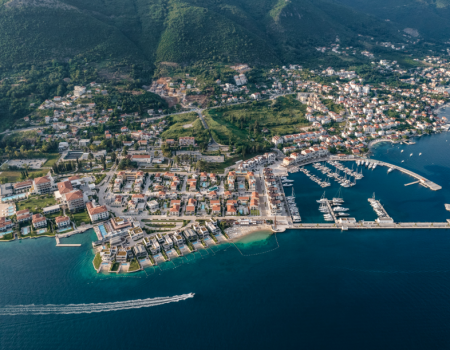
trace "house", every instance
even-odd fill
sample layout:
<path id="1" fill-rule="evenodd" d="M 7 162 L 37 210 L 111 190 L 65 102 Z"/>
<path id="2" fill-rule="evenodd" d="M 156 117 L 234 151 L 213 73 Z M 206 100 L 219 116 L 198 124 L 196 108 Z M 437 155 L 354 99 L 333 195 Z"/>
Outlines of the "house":
<path id="1" fill-rule="evenodd" d="M 161 252 L 161 248 L 159 243 L 158 242 L 155 238 L 152 238 L 150 242 L 150 246 L 148 247 L 150 250 L 151 254 L 155 255 Z"/>
<path id="2" fill-rule="evenodd" d="M 59 228 L 64 228 L 70 226 L 70 224 L 71 222 L 69 217 L 63 216 L 59 216 L 55 218 L 56 226 Z"/>
<path id="3" fill-rule="evenodd" d="M 137 259 L 141 259 L 149 257 L 147 251 L 143 245 L 139 244 L 133 247 L 133 251 Z"/>
<path id="4" fill-rule="evenodd" d="M 42 215 L 38 213 L 39 214 L 34 214 L 32 217 L 32 224 L 34 228 L 39 228 L 46 227 L 47 225 L 47 219 Z"/>
<path id="5" fill-rule="evenodd" d="M 16 218 L 18 223 L 24 222 L 32 219 L 32 215 L 28 209 L 24 209 L 16 212 Z"/>
<path id="6" fill-rule="evenodd" d="M 163 246 L 166 251 L 172 249 L 173 247 L 173 242 L 171 238 L 170 239 L 169 235 L 164 235 L 164 237 Z"/>
<path id="7" fill-rule="evenodd" d="M 51 192 L 54 188 L 55 187 L 53 178 L 49 175 L 45 176 L 36 178 L 33 180 L 33 184 L 31 189 L 34 193 L 39 194 L 43 194 Z"/>
<path id="8" fill-rule="evenodd" d="M 92 222 L 95 222 L 101 220 L 107 219 L 109 217 L 109 213 L 107 207 L 104 205 L 100 206 L 96 205 L 95 201 L 91 202 L 86 203 L 86 207 L 90 218 Z M 113 218 L 116 219 L 118 218 Z"/>
<path id="9" fill-rule="evenodd" d="M 210 220 L 212 221 L 207 221 L 205 224 L 206 226 L 212 234 L 219 234 L 221 232 L 215 221 Z"/>
<path id="10" fill-rule="evenodd" d="M 146 163 L 150 164 L 151 162 L 151 156 L 149 155 L 132 155 L 131 158 L 131 160 L 139 163 Z"/>
<path id="11" fill-rule="evenodd" d="M 5 231 L 13 227 L 14 225 L 11 219 L 4 217 L 0 217 L 0 231 Z"/>
<path id="12" fill-rule="evenodd" d="M 64 204 L 66 204 L 69 211 L 74 212 L 84 209 L 85 205 L 83 193 L 79 190 L 76 190 L 69 192 L 62 195 L 63 203 Z"/>
<path id="13" fill-rule="evenodd" d="M 159 209 L 159 204 L 156 200 L 152 200 L 152 201 L 147 202 L 147 205 L 150 210 L 151 211 L 155 211 Z"/>
<path id="14" fill-rule="evenodd" d="M 132 240 L 137 241 L 143 238 L 144 237 L 144 233 L 142 229 L 139 227 L 136 227 L 128 229 L 128 234 Z"/>
<path id="15" fill-rule="evenodd" d="M 193 229 L 187 229 L 183 231 L 183 233 L 185 237 L 188 241 L 193 242 L 197 240 L 198 238 L 197 234 L 196 233 Z"/>
<path id="16" fill-rule="evenodd" d="M 180 147 L 181 146 L 194 146 L 195 144 L 195 139 L 194 137 L 190 137 L 186 136 L 187 137 L 179 137 L 178 142 Z"/>
<path id="17" fill-rule="evenodd" d="M 185 214 L 188 215 L 194 215 L 195 213 L 196 206 L 197 202 L 194 198 L 190 198 L 188 201 L 188 203 L 185 209 Z"/>
<path id="18" fill-rule="evenodd" d="M 33 185 L 33 181 L 31 180 L 26 180 L 28 181 L 19 182 L 14 184 L 13 186 L 14 192 L 15 194 L 27 192 L 30 190 Z"/>

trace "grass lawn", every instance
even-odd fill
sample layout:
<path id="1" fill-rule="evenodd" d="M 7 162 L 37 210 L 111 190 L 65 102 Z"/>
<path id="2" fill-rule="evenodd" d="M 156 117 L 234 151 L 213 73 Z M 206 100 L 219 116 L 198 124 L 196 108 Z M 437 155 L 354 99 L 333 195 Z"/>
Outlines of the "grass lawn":
<path id="1" fill-rule="evenodd" d="M 134 260 L 131 260 L 129 269 L 128 271 L 130 272 L 135 271 L 140 269 L 140 266 L 137 260 L 136 259 L 132 259 Z"/>
<path id="2" fill-rule="evenodd" d="M 9 182 L 16 182 L 23 181 L 21 178 L 21 172 L 19 171 L 1 171 L 0 169 L 0 178 L 6 178 L 8 183 Z M 28 170 L 29 176 L 30 178 L 34 178 L 44 176 L 47 172 L 47 170 Z"/>
<path id="3" fill-rule="evenodd" d="M 56 153 L 48 153 L 50 154 L 46 154 L 47 160 L 44 164 L 43 166 L 46 167 L 51 167 L 57 162 L 61 155 L 62 154 Z"/>
<path id="4" fill-rule="evenodd" d="M 83 222 L 86 224 L 92 223 L 91 222 L 89 215 L 87 211 L 81 211 L 83 212 L 79 212 L 72 214 L 69 215 L 71 218 L 74 223 L 75 221 L 76 226 L 78 226 Z"/>
<path id="5" fill-rule="evenodd" d="M 42 208 L 56 204 L 56 202 L 55 198 L 51 195 L 35 195 L 29 197 L 25 200 L 17 202 L 18 210 L 28 209 L 33 211 L 33 212 L 37 211 L 41 212 Z"/>
<path id="6" fill-rule="evenodd" d="M 0 242 L 1 240 L 5 240 L 5 241 L 13 239 L 13 233 L 7 233 L 9 234 L 5 234 L 1 236 L 0 237 Z"/>
<path id="7" fill-rule="evenodd" d="M 211 132 L 216 142 L 223 144 L 229 144 L 230 138 L 233 143 L 240 142 L 249 142 L 251 138 L 258 142 L 262 142 L 264 135 L 260 132 L 264 128 L 268 129 L 269 133 L 265 134 L 268 138 L 275 135 L 282 135 L 292 133 L 299 132 L 300 128 L 311 124 L 305 119 L 306 109 L 306 105 L 296 100 L 294 96 L 279 97 L 276 101 L 255 101 L 251 103 L 211 109 L 204 112 L 205 118 L 211 130 Z"/>
<path id="8" fill-rule="evenodd" d="M 102 260 L 100 254 L 101 253 L 97 253 L 94 258 L 93 262 L 95 269 L 98 269 L 100 266 L 102 262 Z"/>
<path id="9" fill-rule="evenodd" d="M 251 211 L 251 215 L 259 216 L 260 215 L 259 210 L 251 210 L 250 213 Z"/>
<path id="10" fill-rule="evenodd" d="M 116 262 L 111 266 L 111 270 L 109 270 L 113 272 L 118 271 L 120 264 L 121 263 Z"/>

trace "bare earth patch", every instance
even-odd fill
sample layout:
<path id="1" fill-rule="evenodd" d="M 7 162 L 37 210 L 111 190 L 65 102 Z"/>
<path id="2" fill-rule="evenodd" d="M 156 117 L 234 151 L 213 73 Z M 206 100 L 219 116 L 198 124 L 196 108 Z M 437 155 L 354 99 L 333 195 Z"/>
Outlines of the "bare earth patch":
<path id="1" fill-rule="evenodd" d="M 183 129 L 184 127 L 185 129 L 193 127 L 193 124 L 191 123 L 189 124 L 187 124 L 183 125 Z"/>

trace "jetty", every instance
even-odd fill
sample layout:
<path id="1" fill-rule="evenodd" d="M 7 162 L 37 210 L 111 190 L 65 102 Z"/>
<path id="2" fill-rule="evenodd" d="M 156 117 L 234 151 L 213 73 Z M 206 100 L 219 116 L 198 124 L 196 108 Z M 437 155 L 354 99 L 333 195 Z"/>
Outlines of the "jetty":
<path id="1" fill-rule="evenodd" d="M 55 235 L 56 245 L 58 247 L 79 247 L 82 245 L 80 244 L 66 244 L 60 243 L 60 238 L 64 238 L 69 237 L 75 234 L 82 233 L 86 231 L 91 228 L 92 228 L 92 225 L 85 225 L 72 231 L 67 233 L 61 234 L 57 234 Z"/>
<path id="2" fill-rule="evenodd" d="M 391 223 L 378 223 L 373 221 L 371 222 L 364 221 L 358 222 L 352 224 L 347 222 L 345 225 L 345 229 L 450 229 L 450 219 L 445 222 L 413 222 Z M 309 229 L 307 230 L 316 229 L 337 229 L 341 230 L 344 226 L 339 224 L 313 223 L 308 224 L 302 223 L 288 229 Z"/>
<path id="3" fill-rule="evenodd" d="M 441 186 L 427 179 L 422 176 L 411 171 L 396 165 L 377 160 L 365 158 L 352 158 L 349 157 L 345 158 L 335 159 L 333 160 L 348 161 L 355 161 L 359 160 L 373 164 L 375 164 L 398 170 L 416 179 L 419 182 L 414 182 L 420 184 L 425 187 L 435 191 L 442 189 Z"/>

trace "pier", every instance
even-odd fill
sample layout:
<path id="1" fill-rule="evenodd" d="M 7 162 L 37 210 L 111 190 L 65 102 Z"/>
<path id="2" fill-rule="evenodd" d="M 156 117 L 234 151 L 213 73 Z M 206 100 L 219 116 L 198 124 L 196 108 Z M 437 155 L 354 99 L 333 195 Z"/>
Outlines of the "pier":
<path id="1" fill-rule="evenodd" d="M 447 222 L 413 222 L 391 223 L 363 222 L 358 222 L 353 224 L 349 223 L 345 224 L 346 229 L 413 229 L 450 229 L 450 219 L 448 219 Z M 288 229 L 306 229 L 310 230 L 314 229 L 337 229 L 341 230 L 344 225 L 337 224 L 315 223 L 308 224 L 302 223 Z"/>
<path id="2" fill-rule="evenodd" d="M 408 186 L 419 183 L 419 181 L 413 181 L 415 182 L 408 183 L 403 186 Z"/>
<path id="3" fill-rule="evenodd" d="M 345 161 L 355 161 L 360 160 L 365 162 L 367 161 L 370 163 L 379 165 L 384 166 L 398 170 L 418 180 L 418 183 L 425 187 L 435 191 L 442 189 L 441 186 L 427 179 L 422 176 L 415 173 L 399 166 L 376 160 L 365 158 L 351 158 L 347 157 L 347 158 L 334 159 L 332 160 Z"/>
<path id="4" fill-rule="evenodd" d="M 57 236 L 55 236 L 56 244 L 57 247 L 78 247 L 82 245 L 80 244 L 61 244 L 60 242 L 60 238 Z"/>

